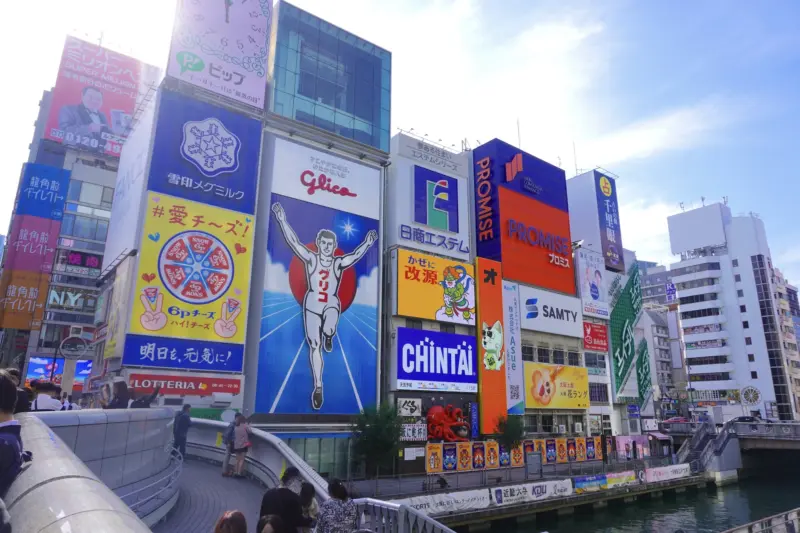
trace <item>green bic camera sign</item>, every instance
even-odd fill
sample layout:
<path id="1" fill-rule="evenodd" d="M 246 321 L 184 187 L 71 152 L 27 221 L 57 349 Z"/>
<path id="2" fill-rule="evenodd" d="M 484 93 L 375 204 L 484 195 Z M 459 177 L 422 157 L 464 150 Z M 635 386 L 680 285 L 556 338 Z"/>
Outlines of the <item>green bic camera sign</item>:
<path id="1" fill-rule="evenodd" d="M 636 349 L 634 333 L 634 327 L 642 307 L 642 296 L 638 266 L 634 261 L 627 273 L 628 279 L 611 313 L 610 324 L 610 336 L 612 355 L 611 359 L 615 397 L 621 392 L 631 371 L 633 363 L 636 357 Z"/>
<path id="2" fill-rule="evenodd" d="M 637 351 L 638 353 L 636 361 L 637 381 L 639 396 L 639 406 L 643 408 L 649 399 L 652 392 L 652 380 L 648 349 L 646 340 L 642 338 Z"/>

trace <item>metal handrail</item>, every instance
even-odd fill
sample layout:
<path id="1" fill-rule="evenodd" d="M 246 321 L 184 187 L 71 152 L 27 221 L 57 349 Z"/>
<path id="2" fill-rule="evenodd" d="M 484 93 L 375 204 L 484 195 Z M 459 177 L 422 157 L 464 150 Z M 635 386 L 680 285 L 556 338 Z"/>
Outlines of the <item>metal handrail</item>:
<path id="1" fill-rule="evenodd" d="M 800 529 L 800 508 L 798 508 L 767 517 L 745 524 L 727 530 L 722 533 L 748 533 L 756 531 L 761 532 L 783 533 L 789 531 L 796 531 Z M 791 524 L 792 528 L 787 527 Z"/>
<path id="2" fill-rule="evenodd" d="M 183 458 L 178 450 L 173 449 L 171 453 L 170 462 L 167 474 L 156 481 L 147 485 L 120 496 L 135 513 L 139 508 L 150 501 L 159 497 L 167 491 L 171 489 L 170 497 L 174 494 L 178 487 L 178 483 L 183 469 Z M 151 488 L 163 483 L 166 479 L 166 484 L 154 493 L 143 499 L 139 499 L 139 495 Z M 136 494 L 136 500 L 132 503 L 128 499 Z"/>
<path id="3" fill-rule="evenodd" d="M 407 505 L 377 500 L 370 498 L 362 498 L 353 500 L 357 507 L 358 514 L 357 529 L 379 533 L 455 533 L 452 529 L 448 528 L 429 516 Z"/>

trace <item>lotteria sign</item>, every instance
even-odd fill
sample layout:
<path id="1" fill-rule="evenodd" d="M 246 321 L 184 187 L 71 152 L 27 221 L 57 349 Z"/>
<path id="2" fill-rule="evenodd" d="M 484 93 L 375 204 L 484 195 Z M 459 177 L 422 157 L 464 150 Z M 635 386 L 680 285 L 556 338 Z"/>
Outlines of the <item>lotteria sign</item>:
<path id="1" fill-rule="evenodd" d="M 397 369 L 396 389 L 401 390 L 423 390 L 465 392 L 473 393 L 477 392 L 477 353 L 475 337 L 471 336 L 405 328 L 397 328 Z"/>
<path id="2" fill-rule="evenodd" d="M 611 312 L 610 325 L 610 336 L 612 352 L 611 362 L 613 378 L 613 388 L 615 396 L 622 390 L 629 375 L 636 355 L 634 328 L 642 308 L 642 297 L 639 272 L 637 265 L 634 261 L 628 271 L 628 279 Z"/>
<path id="3" fill-rule="evenodd" d="M 183 375 L 131 374 L 130 379 L 130 385 L 134 390 L 144 393 L 150 393 L 160 386 L 160 393 L 165 395 L 208 396 L 214 393 L 221 393 L 240 394 L 241 379 Z"/>
<path id="4" fill-rule="evenodd" d="M 522 329 L 580 338 L 583 337 L 583 319 L 581 311 L 581 303 L 579 299 L 536 288 L 519 285 L 519 295 L 521 311 L 521 325 Z"/>

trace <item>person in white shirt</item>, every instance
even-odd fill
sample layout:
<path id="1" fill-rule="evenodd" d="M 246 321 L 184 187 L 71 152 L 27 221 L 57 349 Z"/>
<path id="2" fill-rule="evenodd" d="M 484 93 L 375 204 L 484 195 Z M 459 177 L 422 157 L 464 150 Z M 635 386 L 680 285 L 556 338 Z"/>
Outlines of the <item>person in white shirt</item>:
<path id="1" fill-rule="evenodd" d="M 61 410 L 66 411 L 75 410 L 79 410 L 82 408 L 77 404 L 72 401 L 72 396 L 65 393 L 64 392 L 62 400 L 62 406 Z"/>
<path id="2" fill-rule="evenodd" d="M 51 383 L 40 383 L 37 389 L 38 395 L 31 405 L 31 411 L 60 411 L 62 407 L 61 401 L 56 398 L 57 393 L 57 389 L 55 385 Z"/>

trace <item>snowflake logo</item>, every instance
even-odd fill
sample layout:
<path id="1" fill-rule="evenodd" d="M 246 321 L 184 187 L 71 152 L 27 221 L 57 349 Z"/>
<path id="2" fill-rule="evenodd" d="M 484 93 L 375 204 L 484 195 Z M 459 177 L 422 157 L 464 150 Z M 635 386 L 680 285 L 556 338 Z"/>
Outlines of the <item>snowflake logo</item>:
<path id="1" fill-rule="evenodd" d="M 195 165 L 200 172 L 206 176 L 212 178 L 224 173 L 237 171 L 239 163 L 238 158 L 241 142 L 237 136 L 226 128 L 222 122 L 215 118 L 208 118 L 201 121 L 188 121 L 183 126 L 183 140 L 181 146 L 181 154 L 188 161 Z"/>

